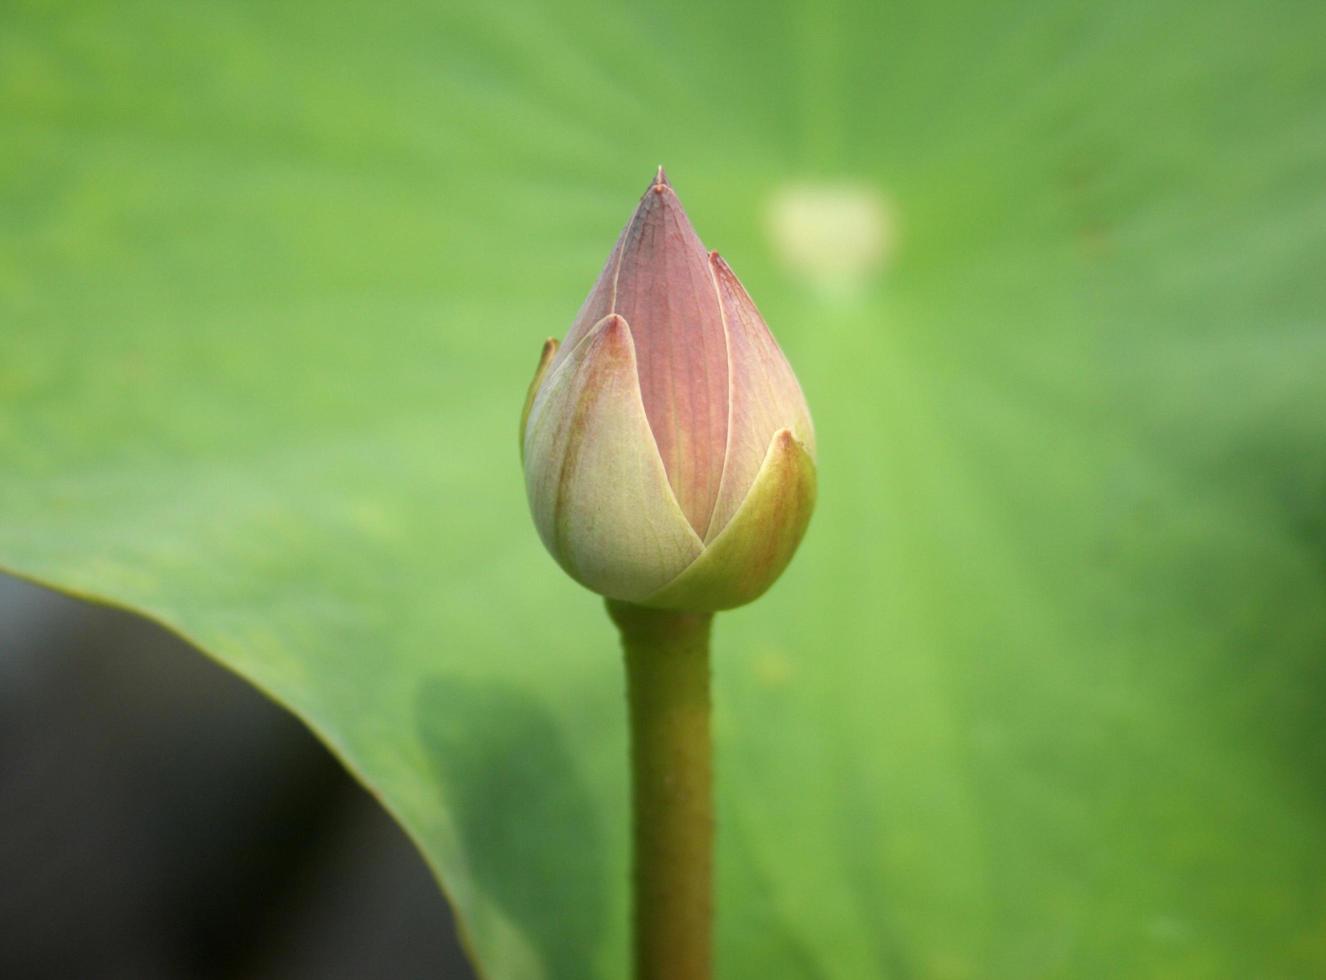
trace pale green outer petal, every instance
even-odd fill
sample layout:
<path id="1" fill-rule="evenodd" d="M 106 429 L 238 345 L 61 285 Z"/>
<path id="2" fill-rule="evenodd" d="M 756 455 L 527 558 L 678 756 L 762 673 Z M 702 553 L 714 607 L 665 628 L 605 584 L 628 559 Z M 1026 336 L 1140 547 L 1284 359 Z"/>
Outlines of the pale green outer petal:
<path id="1" fill-rule="evenodd" d="M 558 341 L 554 338 L 550 338 L 544 343 L 534 377 L 529 385 L 525 402 L 522 411 L 519 434 L 519 438 L 522 463 L 524 459 L 525 441 L 528 421 L 536 396 L 547 373 L 558 348 Z"/>
<path id="2" fill-rule="evenodd" d="M 804 445 L 786 428 L 775 433 L 763 463 L 745 501 L 720 535 L 706 547 L 704 553 L 675 579 L 640 603 L 651 607 L 700 611 L 715 611 L 743 605 L 759 597 L 773 584 L 789 563 L 806 530 L 816 500 L 816 464 Z"/>
<path id="3" fill-rule="evenodd" d="M 634 346 L 627 322 L 612 314 L 599 322 L 556 366 L 538 389 L 526 423 L 524 457 L 527 492 L 536 527 L 546 547 L 573 578 L 603 596 L 638 602 L 674 578 L 701 553 L 702 544 L 676 502 L 647 420 L 639 388 Z"/>

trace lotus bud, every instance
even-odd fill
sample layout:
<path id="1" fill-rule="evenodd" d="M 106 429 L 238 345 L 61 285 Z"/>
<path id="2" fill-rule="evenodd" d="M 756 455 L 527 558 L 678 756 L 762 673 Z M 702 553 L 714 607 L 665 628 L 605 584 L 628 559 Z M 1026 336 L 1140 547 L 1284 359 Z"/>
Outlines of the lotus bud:
<path id="1" fill-rule="evenodd" d="M 782 573 L 804 534 L 816 496 L 816 470 L 813 426 L 799 383 L 750 297 L 722 257 L 704 248 L 661 168 L 622 233 L 561 346 L 548 340 L 527 397 L 520 433 L 529 506 L 542 541 L 568 575 L 603 596 L 650 607 L 701 612 L 737 607 L 760 596 Z"/>

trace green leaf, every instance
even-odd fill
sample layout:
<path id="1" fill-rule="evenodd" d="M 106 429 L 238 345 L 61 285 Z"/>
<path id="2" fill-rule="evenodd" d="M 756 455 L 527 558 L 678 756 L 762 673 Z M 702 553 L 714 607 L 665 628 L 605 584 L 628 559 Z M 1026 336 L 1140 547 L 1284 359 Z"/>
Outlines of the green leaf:
<path id="1" fill-rule="evenodd" d="M 176 629 L 304 718 L 402 821 L 440 877 L 486 977 L 620 978 L 626 969 L 626 736 L 617 643 L 599 602 L 560 574 L 529 523 L 512 435 L 539 343 L 564 332 L 654 166 L 664 161 L 702 236 L 734 265 L 796 366 L 817 421 L 821 499 L 802 551 L 770 595 L 716 623 L 720 966 L 723 977 L 1298 977 L 1326 974 L 1326 228 L 1326 6 L 1288 3 L 945 4 L 371 4 L 10 3 L 0 12 L 0 563 L 26 577 L 140 611 Z M 877 272 L 820 209 L 771 240 L 770 210 L 804 184 L 865 187 L 854 215 L 891 214 L 892 245 Z M 779 264 L 776 243 L 822 241 L 803 272 Z"/>

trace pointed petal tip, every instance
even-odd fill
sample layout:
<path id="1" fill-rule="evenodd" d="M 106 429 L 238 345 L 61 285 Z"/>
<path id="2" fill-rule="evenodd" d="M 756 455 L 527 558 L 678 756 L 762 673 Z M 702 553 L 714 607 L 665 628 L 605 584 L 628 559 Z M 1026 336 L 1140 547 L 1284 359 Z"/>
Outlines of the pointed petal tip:
<path id="1" fill-rule="evenodd" d="M 671 192 L 675 199 L 675 191 L 673 190 L 662 165 L 660 165 L 650 186 L 649 190 L 658 195 L 662 195 L 666 192 Z"/>
<path id="2" fill-rule="evenodd" d="M 816 454 L 809 440 L 804 440 L 796 435 L 793 429 L 786 427 L 775 432 L 771 444 L 771 452 L 781 455 L 787 455 L 795 451 L 807 457 L 814 465 L 816 461 Z"/>
<path id="3" fill-rule="evenodd" d="M 633 217 L 633 222 L 644 222 L 657 219 L 658 215 L 674 213 L 685 216 L 685 210 L 676 191 L 660 168 L 660 174 L 647 188 Z M 686 224 L 690 224 L 689 217 L 685 217 Z M 697 241 L 697 248 L 703 248 Z"/>
<path id="4" fill-rule="evenodd" d="M 709 260 L 715 274 L 717 276 L 730 281 L 740 287 L 740 281 L 725 258 L 716 250 L 709 252 Z"/>
<path id="5" fill-rule="evenodd" d="M 615 358 L 628 358 L 633 361 L 635 357 L 635 343 L 628 322 L 623 316 L 614 313 L 605 316 L 595 328 L 596 336 L 593 342 L 605 353 Z"/>
<path id="6" fill-rule="evenodd" d="M 629 325 L 624 317 L 619 314 L 613 313 L 603 318 L 602 325 L 602 331 L 606 340 L 619 340 L 625 337 L 629 337 Z"/>

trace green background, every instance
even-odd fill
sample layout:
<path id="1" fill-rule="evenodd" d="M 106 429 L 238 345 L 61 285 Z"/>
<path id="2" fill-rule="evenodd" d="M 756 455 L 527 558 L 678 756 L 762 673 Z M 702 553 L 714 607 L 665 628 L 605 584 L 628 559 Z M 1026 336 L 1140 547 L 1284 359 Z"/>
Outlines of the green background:
<path id="1" fill-rule="evenodd" d="M 721 249 L 759 303 L 801 378 L 817 422 L 822 496 L 802 553 L 766 599 L 718 619 L 715 662 L 719 829 L 719 964 L 723 977 L 1301 977 L 1326 974 L 1326 65 L 1326 6 L 1312 3 L 776 4 L 8 3 L 0 14 L 0 565 L 50 585 L 139 610 L 179 631 L 303 717 L 400 819 L 439 875 L 485 977 L 622 977 L 626 960 L 626 746 L 617 641 L 598 601 L 562 576 L 540 546 L 526 512 L 514 428 L 542 340 L 564 332 L 655 166 L 662 161 L 707 245 Z M 826 289 L 776 261 L 766 216 L 780 190 L 810 180 L 873 187 L 895 217 L 896 241 L 883 266 L 848 289 Z"/>

